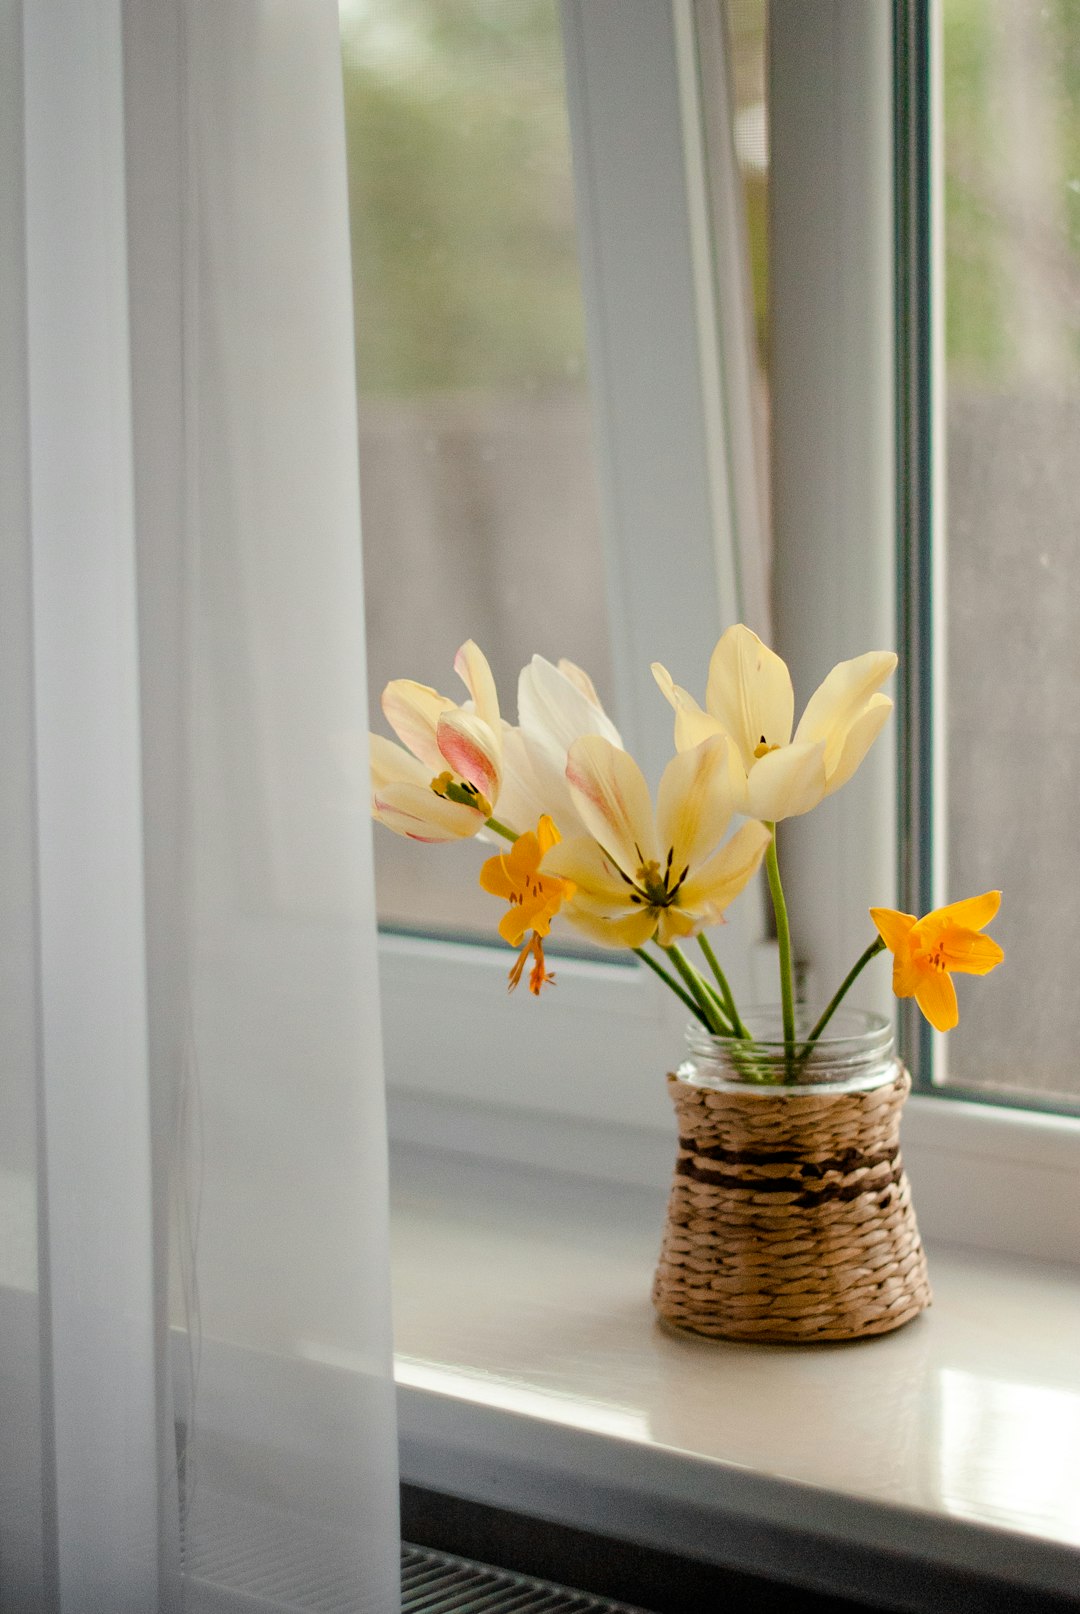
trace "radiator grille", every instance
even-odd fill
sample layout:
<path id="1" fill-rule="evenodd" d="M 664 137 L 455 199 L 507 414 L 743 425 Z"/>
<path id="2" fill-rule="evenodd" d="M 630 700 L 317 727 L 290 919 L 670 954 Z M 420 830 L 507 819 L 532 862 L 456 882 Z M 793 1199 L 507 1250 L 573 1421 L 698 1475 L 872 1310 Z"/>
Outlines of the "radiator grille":
<path id="1" fill-rule="evenodd" d="M 403 1543 L 402 1552 L 402 1614 L 645 1614 L 638 1610 L 577 1591 Z"/>

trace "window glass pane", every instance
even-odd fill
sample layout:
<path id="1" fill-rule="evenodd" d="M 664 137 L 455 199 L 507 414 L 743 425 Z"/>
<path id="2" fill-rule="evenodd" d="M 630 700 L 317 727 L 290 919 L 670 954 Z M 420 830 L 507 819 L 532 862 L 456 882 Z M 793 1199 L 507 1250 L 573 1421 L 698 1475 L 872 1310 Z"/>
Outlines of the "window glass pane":
<path id="1" fill-rule="evenodd" d="M 763 393 L 767 388 L 768 352 L 768 201 L 767 0 L 728 0 L 724 8 L 727 15 L 735 121 L 735 149 L 742 181 L 753 297 L 758 362 Z"/>
<path id="2" fill-rule="evenodd" d="M 561 44 L 556 0 L 341 0 L 360 405 L 360 459 L 370 684 L 374 700 L 391 677 L 415 678 L 456 699 L 465 697 L 451 666 L 457 646 L 471 636 L 490 658 L 508 719 L 516 721 L 516 671 L 535 652 L 585 665 L 611 711 L 611 661 L 592 446 Z M 375 827 L 380 918 L 392 926 L 492 938 L 501 909 L 476 886 L 482 851 L 475 845 L 426 848 Z"/>
<path id="3" fill-rule="evenodd" d="M 1080 111 L 1080 7 L 1071 0 L 944 0 L 945 291 L 947 504 L 946 591 L 947 888 L 950 899 L 1001 886 L 1004 906 L 992 929 L 1007 953 L 1005 966 L 985 983 L 960 980 L 961 1020 L 945 1049 L 948 1078 L 981 1087 L 1080 1097 L 1080 1003 L 1066 919 L 1080 892 L 1074 848 L 1080 843 L 1080 605 L 1076 580 L 1080 551 Z"/>

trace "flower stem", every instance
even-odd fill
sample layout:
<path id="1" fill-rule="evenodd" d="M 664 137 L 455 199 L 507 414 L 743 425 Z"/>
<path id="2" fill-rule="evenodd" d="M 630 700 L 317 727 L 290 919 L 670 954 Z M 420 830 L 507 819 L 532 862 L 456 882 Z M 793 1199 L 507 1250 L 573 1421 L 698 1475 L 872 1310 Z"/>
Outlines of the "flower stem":
<path id="1" fill-rule="evenodd" d="M 682 988 L 672 975 L 666 970 L 642 948 L 634 948 L 633 951 L 669 988 L 676 995 L 707 1030 L 712 1031 L 712 1026 L 694 998 Z"/>
<path id="2" fill-rule="evenodd" d="M 708 963 L 719 988 L 724 1007 L 736 1035 L 744 1039 L 749 1038 L 750 1034 L 739 1016 L 731 988 L 710 944 L 703 932 L 699 933 L 697 938 L 700 947 Z"/>
<path id="3" fill-rule="evenodd" d="M 767 823 L 771 837 L 765 860 L 769 886 L 776 922 L 780 964 L 780 983 L 785 1047 L 789 1055 L 794 1052 L 795 1030 L 794 1003 L 794 984 L 789 920 L 780 877 L 777 855 L 775 823 Z"/>
<path id="4" fill-rule="evenodd" d="M 726 1036 L 732 1036 L 736 1035 L 734 1027 L 728 1023 L 726 1006 L 716 986 L 699 972 L 695 968 L 695 973 L 702 989 L 707 996 L 711 1006 L 722 1027 L 722 1034 Z"/>
<path id="5" fill-rule="evenodd" d="M 492 830 L 504 838 L 513 843 L 519 838 L 518 834 L 501 823 L 492 817 L 489 817 L 486 821 L 486 827 Z"/>
<path id="6" fill-rule="evenodd" d="M 866 964 L 885 948 L 885 941 L 879 936 L 869 944 L 848 973 L 811 1031 L 801 1052 L 800 1058 L 805 1059 L 813 1046 L 819 1038 L 844 997 Z"/>
<path id="7" fill-rule="evenodd" d="M 708 992 L 705 983 L 685 958 L 678 946 L 674 943 L 669 947 L 661 948 L 672 962 L 692 995 L 696 1000 L 702 1010 L 711 1031 L 719 1035 L 731 1034 L 731 1027 L 727 1025 L 722 1016 L 718 1005 Z"/>

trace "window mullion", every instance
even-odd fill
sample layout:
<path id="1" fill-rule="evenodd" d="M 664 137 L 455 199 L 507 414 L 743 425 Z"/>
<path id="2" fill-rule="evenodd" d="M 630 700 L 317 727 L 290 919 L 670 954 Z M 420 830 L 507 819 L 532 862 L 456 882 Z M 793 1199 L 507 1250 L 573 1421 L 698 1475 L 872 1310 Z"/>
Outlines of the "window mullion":
<path id="1" fill-rule="evenodd" d="M 775 0 L 770 11 L 770 250 L 773 501 L 777 643 L 791 669 L 801 705 L 835 662 L 896 643 L 895 570 L 892 37 L 888 9 L 858 0 Z M 853 780 L 812 814 L 782 825 L 780 850 L 799 952 L 811 966 L 810 992 L 823 1002 L 871 937 L 867 907 L 895 901 L 895 756 L 887 741 L 875 746 Z M 881 966 L 860 981 L 859 999 L 890 1013 L 888 975 Z"/>

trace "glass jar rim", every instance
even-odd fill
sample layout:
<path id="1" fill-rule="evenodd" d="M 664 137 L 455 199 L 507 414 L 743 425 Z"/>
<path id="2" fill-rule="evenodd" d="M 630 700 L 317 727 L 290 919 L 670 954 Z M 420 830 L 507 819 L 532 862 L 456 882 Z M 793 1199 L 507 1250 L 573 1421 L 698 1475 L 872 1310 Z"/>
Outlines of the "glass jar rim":
<path id="1" fill-rule="evenodd" d="M 868 1052 L 885 1047 L 894 1040 L 893 1021 L 878 1012 L 843 1007 L 837 1010 L 823 1033 L 814 1043 L 815 1049 L 844 1053 Z M 750 1005 L 742 1014 L 741 1019 L 751 1034 L 749 1040 L 762 1050 L 775 1050 L 782 1055 L 786 1049 L 781 1008 L 778 1004 Z M 687 1044 L 702 1052 L 744 1043 L 748 1040 L 732 1034 L 710 1032 L 696 1021 L 689 1021 L 685 1031 Z M 817 1020 L 804 1008 L 797 1008 L 795 1041 L 805 1042 Z M 770 1031 L 775 1027 L 777 1034 L 759 1037 L 753 1027 L 764 1022 Z"/>
<path id="2" fill-rule="evenodd" d="M 836 1011 L 836 1036 L 823 1035 L 812 1044 L 807 1040 L 816 1022 L 805 1009 L 798 1018 L 794 1044 L 783 1039 L 781 1009 L 775 1004 L 750 1008 L 742 1017 L 752 1035 L 748 1038 L 712 1033 L 693 1021 L 686 1029 L 688 1057 L 675 1074 L 695 1084 L 742 1091 L 775 1092 L 781 1087 L 802 1092 L 856 1090 L 875 1087 L 895 1079 L 898 1067 L 892 1022 L 881 1014 L 847 1008 Z M 754 1033 L 755 1027 L 775 1034 L 759 1039 Z M 831 1020 L 827 1031 L 835 1029 Z"/>

